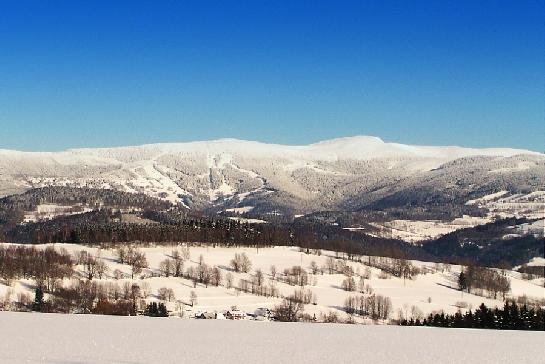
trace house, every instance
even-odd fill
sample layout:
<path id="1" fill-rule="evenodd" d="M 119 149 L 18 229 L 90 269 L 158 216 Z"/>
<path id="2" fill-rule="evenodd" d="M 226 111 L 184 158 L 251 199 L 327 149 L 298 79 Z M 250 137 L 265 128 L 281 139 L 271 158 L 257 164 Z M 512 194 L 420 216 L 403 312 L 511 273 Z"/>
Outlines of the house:
<path id="1" fill-rule="evenodd" d="M 216 314 L 213 312 L 202 312 L 195 315 L 195 318 L 200 319 L 216 319 Z"/>
<path id="2" fill-rule="evenodd" d="M 229 310 L 225 313 L 225 317 L 228 319 L 235 320 L 241 320 L 246 319 L 246 313 L 237 309 L 233 309 Z"/>
<path id="3" fill-rule="evenodd" d="M 196 320 L 197 319 L 226 319 L 226 317 L 222 314 L 224 313 L 212 312 L 200 312 L 195 315 Z"/>
<path id="4" fill-rule="evenodd" d="M 267 319 L 268 319 L 272 316 L 272 312 L 267 308 L 263 308 L 263 307 L 261 308 L 257 308 L 254 313 L 254 315 L 256 318 L 257 319 L 261 317 Z"/>

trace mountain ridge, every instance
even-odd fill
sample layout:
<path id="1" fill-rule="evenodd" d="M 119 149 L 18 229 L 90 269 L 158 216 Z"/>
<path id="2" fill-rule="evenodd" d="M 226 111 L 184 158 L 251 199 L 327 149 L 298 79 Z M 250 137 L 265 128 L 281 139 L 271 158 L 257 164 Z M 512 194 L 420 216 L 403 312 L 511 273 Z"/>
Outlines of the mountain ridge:
<path id="1" fill-rule="evenodd" d="M 333 145 L 337 147 L 342 146 L 342 144 L 354 144 L 354 142 L 365 143 L 378 143 L 392 146 L 449 149 L 467 150 L 476 151 L 484 151 L 509 152 L 513 153 L 545 155 L 542 153 L 525 149 L 506 147 L 467 147 L 456 145 L 425 145 L 407 144 L 395 142 L 387 142 L 377 136 L 359 135 L 350 136 L 321 140 L 316 142 L 305 144 L 290 144 L 270 143 L 246 139 L 230 138 L 222 138 L 207 140 L 201 140 L 178 142 L 166 142 L 150 143 L 105 147 L 76 147 L 55 151 L 24 151 L 13 149 L 0 148 L 0 153 L 35 154 L 56 154 L 70 152 L 77 152 L 79 153 L 87 151 L 154 147 L 169 147 L 190 145 L 195 146 L 204 144 L 247 143 L 272 147 L 293 148 L 318 147 Z"/>
<path id="2" fill-rule="evenodd" d="M 434 204 L 453 204 L 461 206 L 470 199 L 502 190 L 518 192 L 545 190 L 545 155 L 527 150 L 508 148 L 468 148 L 453 146 L 416 146 L 385 142 L 378 137 L 357 136 L 327 140 L 303 146 L 272 144 L 234 139 L 225 139 L 179 143 L 163 143 L 111 148 L 80 148 L 57 152 L 24 152 L 0 150 L 0 196 L 45 186 L 65 186 L 115 189 L 126 192 L 139 192 L 181 204 L 189 208 L 216 212 L 228 210 L 252 214 L 264 214 L 279 211 L 288 214 L 301 214 L 329 210 L 351 210 L 413 207 L 426 208 Z"/>

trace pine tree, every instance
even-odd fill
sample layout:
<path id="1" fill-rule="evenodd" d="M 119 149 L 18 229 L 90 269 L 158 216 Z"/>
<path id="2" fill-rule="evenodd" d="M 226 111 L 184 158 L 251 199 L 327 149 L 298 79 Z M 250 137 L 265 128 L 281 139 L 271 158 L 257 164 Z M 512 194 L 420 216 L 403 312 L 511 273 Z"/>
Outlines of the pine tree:
<path id="1" fill-rule="evenodd" d="M 156 302 L 152 302 L 147 305 L 145 310 L 144 315 L 152 317 L 156 317 L 158 312 L 157 304 Z"/>
<path id="2" fill-rule="evenodd" d="M 41 288 L 39 287 L 37 287 L 35 291 L 35 298 L 34 302 L 32 306 L 32 310 L 35 311 L 41 312 L 43 308 L 43 292 Z"/>
<path id="3" fill-rule="evenodd" d="M 168 317 L 168 312 L 164 303 L 159 303 L 159 304 L 157 307 L 157 316 L 160 317 Z"/>
<path id="4" fill-rule="evenodd" d="M 168 311 L 165 304 L 164 303 L 150 302 L 146 307 L 145 312 L 144 310 L 144 315 L 152 317 L 168 317 Z"/>
<path id="5" fill-rule="evenodd" d="M 466 276 L 462 270 L 460 274 L 459 273 L 458 283 L 460 290 L 463 291 L 467 289 L 467 281 Z"/>

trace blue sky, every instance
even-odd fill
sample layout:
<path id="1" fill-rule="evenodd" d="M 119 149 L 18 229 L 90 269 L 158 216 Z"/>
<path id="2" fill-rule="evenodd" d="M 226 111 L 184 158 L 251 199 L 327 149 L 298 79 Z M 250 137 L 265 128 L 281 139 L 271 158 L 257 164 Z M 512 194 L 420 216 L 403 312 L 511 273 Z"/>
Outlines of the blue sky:
<path id="1" fill-rule="evenodd" d="M 545 151 L 545 48 L 544 1 L 340 1 L 112 1 L 16 1 L 0 2 L 0 148 L 27 150 L 59 150 L 72 147 L 110 146 L 211 139 L 229 137 L 287 144 L 303 144 L 341 136 L 372 135 L 391 141 L 413 144 L 514 147 Z"/>

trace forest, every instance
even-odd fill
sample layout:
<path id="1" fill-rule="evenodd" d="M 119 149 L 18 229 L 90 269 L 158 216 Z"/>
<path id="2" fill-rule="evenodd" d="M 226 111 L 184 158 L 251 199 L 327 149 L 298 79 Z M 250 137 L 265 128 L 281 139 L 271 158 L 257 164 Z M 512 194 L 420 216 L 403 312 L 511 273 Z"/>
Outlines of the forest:
<path id="1" fill-rule="evenodd" d="M 464 314 L 459 312 L 452 315 L 441 313 L 430 314 L 428 317 L 422 320 L 402 320 L 399 325 L 410 326 L 430 326 L 439 327 L 462 328 L 496 329 L 507 330 L 534 330 L 541 331 L 545 330 L 544 324 L 545 320 L 545 310 L 541 307 L 529 307 L 526 305 L 519 305 L 513 301 L 506 301 L 503 308 L 489 308 L 483 302 L 475 311 L 469 310 Z"/>
<path id="2" fill-rule="evenodd" d="M 535 256 L 544 256 L 545 239 L 530 235 L 503 238 L 509 231 L 510 225 L 523 223 L 529 220 L 510 218 L 502 219 L 480 226 L 458 230 L 419 245 L 410 244 L 400 240 L 378 237 L 360 232 L 347 231 L 335 221 L 336 213 L 315 215 L 310 219 L 297 219 L 291 222 L 271 222 L 264 224 L 249 223 L 219 215 L 211 216 L 201 212 L 188 210 L 182 206 L 174 206 L 167 202 L 141 194 L 125 193 L 111 190 L 58 187 L 46 187 L 28 191 L 24 194 L 11 196 L 0 199 L 0 241 L 25 244 L 68 243 L 109 246 L 132 242 L 158 244 L 176 242 L 197 242 L 214 245 L 235 246 L 297 246 L 307 249 L 327 249 L 345 254 L 349 257 L 369 255 L 450 263 L 471 264 L 504 268 L 523 264 Z M 24 214 L 42 203 L 47 203 L 91 206 L 93 210 L 89 212 L 55 217 L 48 220 L 22 223 Z"/>

